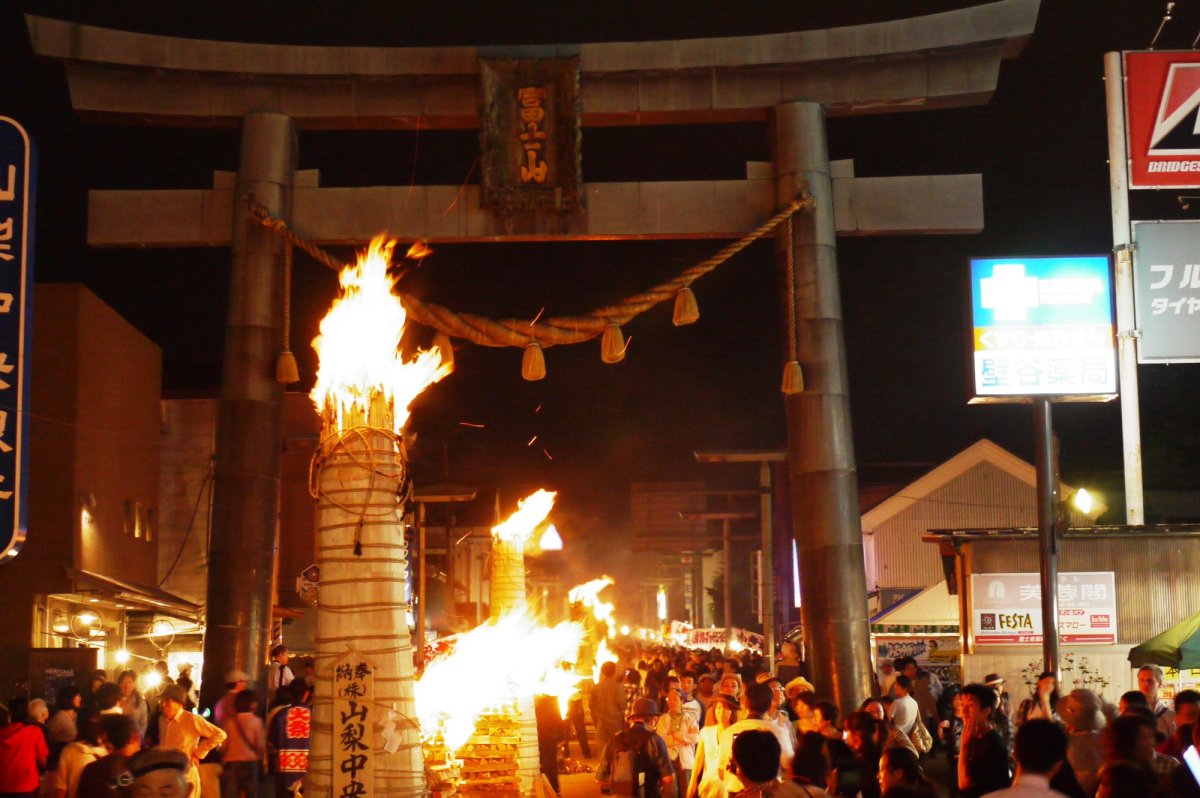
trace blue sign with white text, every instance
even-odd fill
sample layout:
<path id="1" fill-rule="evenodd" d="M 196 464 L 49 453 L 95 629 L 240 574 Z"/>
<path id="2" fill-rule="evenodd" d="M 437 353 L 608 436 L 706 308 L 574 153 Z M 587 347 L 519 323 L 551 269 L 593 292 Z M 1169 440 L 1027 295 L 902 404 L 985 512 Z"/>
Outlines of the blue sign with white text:
<path id="1" fill-rule="evenodd" d="M 30 295 L 32 288 L 36 158 L 33 145 L 22 126 L 12 119 L 0 115 L 0 564 L 18 555 L 26 537 L 26 485 L 28 458 L 28 342 L 31 334 Z"/>
<path id="2" fill-rule="evenodd" d="M 1013 400 L 1036 396 L 1107 398 L 1117 394 L 1117 375 L 1109 260 L 1107 256 L 978 258 L 971 261 L 975 401 L 989 401 L 988 397 L 1009 397 Z"/>

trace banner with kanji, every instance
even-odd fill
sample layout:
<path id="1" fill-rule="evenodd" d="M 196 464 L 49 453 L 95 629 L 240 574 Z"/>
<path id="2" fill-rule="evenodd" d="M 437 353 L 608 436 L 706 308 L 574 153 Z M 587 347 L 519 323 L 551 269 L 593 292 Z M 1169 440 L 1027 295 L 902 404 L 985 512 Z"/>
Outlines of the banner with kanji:
<path id="1" fill-rule="evenodd" d="M 379 713 L 374 703 L 374 664 L 352 648 L 333 664 L 333 705 L 332 722 L 333 786 L 332 795 L 336 798 L 367 798 L 374 795 L 374 763 L 375 753 L 372 742 Z"/>

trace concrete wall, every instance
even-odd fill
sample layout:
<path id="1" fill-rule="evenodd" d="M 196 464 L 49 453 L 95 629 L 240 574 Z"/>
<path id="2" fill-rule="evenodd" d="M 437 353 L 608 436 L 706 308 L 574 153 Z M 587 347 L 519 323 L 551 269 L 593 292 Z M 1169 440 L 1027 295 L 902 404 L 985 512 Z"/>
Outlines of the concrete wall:
<path id="1" fill-rule="evenodd" d="M 50 300 L 77 303 L 77 410 L 75 418 L 75 495 L 95 495 L 97 504 L 91 511 L 92 523 L 81 527 L 77 567 L 146 587 L 157 585 L 155 528 L 157 524 L 161 381 L 161 350 L 92 293 L 79 286 L 44 286 L 38 295 L 38 303 L 45 296 L 66 295 Z M 140 506 L 144 523 L 138 528 L 133 515 Z M 35 304 L 35 314 L 49 311 Z"/>
<path id="2" fill-rule="evenodd" d="M 158 577 L 164 589 L 199 605 L 205 602 L 207 571 L 207 559 L 212 493 L 213 456 L 215 449 L 217 403 L 215 399 L 174 399 L 164 401 L 161 439 L 160 512 L 160 540 L 158 554 Z"/>
<path id="3" fill-rule="evenodd" d="M 151 519 L 158 500 L 157 465 L 161 354 L 157 347 L 81 285 L 42 285 L 35 286 L 32 342 L 28 498 L 29 537 L 21 554 L 0 568 L 0 603 L 5 609 L 0 630 L 0 676 L 7 685 L 24 678 L 32 638 L 36 595 L 71 590 L 65 566 L 75 566 L 128 582 L 155 585 L 155 539 L 136 538 L 125 532 L 125 502 L 141 502 Z M 82 530 L 82 513 L 86 496 L 95 498 L 87 533 Z"/>

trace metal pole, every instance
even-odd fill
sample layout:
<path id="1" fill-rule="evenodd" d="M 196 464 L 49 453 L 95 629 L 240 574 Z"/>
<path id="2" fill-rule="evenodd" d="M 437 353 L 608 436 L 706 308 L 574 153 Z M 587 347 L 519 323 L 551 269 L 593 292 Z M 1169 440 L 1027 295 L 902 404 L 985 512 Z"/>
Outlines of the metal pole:
<path id="1" fill-rule="evenodd" d="M 855 710 L 872 689 L 866 581 L 837 265 L 832 185 L 823 110 L 816 102 L 795 102 L 775 107 L 773 129 L 773 154 L 777 206 L 782 207 L 804 191 L 813 197 L 814 207 L 793 217 L 794 235 L 782 224 L 776 235 L 776 258 L 781 270 L 794 269 L 794 294 L 785 297 L 784 308 L 794 303 L 798 360 L 805 372 L 805 390 L 785 397 L 793 534 L 797 543 L 801 573 L 803 638 L 818 694 L 831 696 L 845 716 Z"/>
<path id="2" fill-rule="evenodd" d="M 1108 129 L 1110 189 L 1115 266 L 1114 277 L 1116 305 L 1119 382 L 1124 468 L 1125 498 L 1127 524 L 1140 526 L 1145 523 L 1143 494 L 1139 396 L 1136 341 L 1138 334 L 1136 329 L 1132 267 L 1132 245 L 1128 190 L 1127 149 L 1124 100 L 1124 79 L 1122 57 L 1120 52 L 1109 52 L 1104 55 Z"/>
<path id="3" fill-rule="evenodd" d="M 222 695 L 225 672 L 234 669 L 246 671 L 258 685 L 263 683 L 274 596 L 273 582 L 280 490 L 283 386 L 275 380 L 275 362 L 281 349 L 284 241 L 274 233 L 248 220 L 250 197 L 264 204 L 277 218 L 290 219 L 298 139 L 291 118 L 277 113 L 255 112 L 244 118 L 232 223 L 232 271 L 224 351 L 224 365 L 217 429 L 201 704 L 211 708 Z"/>
<path id="4" fill-rule="evenodd" d="M 1055 472 L 1055 458 L 1051 400 L 1045 397 L 1039 397 L 1034 400 L 1037 499 L 1041 587 L 1041 611 L 1043 635 L 1043 669 L 1058 674 L 1058 657 L 1057 526 L 1059 499 L 1058 476 Z"/>
<path id="5" fill-rule="evenodd" d="M 425 632 L 427 620 L 427 567 L 426 544 L 426 504 L 420 501 L 417 506 L 418 546 L 417 633 L 416 639 L 415 662 L 418 670 L 423 669 Z"/>
<path id="6" fill-rule="evenodd" d="M 760 491 L 760 519 L 762 540 L 761 545 L 762 553 L 761 558 L 760 581 L 762 616 L 765 654 L 770 672 L 775 674 L 775 605 L 774 552 L 771 474 L 770 465 L 764 461 L 760 463 L 759 483 Z"/>
<path id="7" fill-rule="evenodd" d="M 723 569 L 723 611 L 725 631 L 725 646 L 727 650 L 732 636 L 732 619 L 731 596 L 732 566 L 730 520 L 725 517 L 722 521 Z"/>

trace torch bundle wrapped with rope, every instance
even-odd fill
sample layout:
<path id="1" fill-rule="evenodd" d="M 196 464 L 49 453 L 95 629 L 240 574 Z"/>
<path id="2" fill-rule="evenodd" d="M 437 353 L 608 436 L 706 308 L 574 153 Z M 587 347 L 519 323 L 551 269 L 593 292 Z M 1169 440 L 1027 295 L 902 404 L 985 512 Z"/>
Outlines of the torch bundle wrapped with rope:
<path id="1" fill-rule="evenodd" d="M 421 391 L 450 372 L 437 350 L 421 352 L 406 362 L 399 350 L 406 312 L 393 292 L 394 278 L 388 274 L 392 243 L 377 238 L 362 258 L 340 274 L 342 294 L 322 322 L 320 336 L 313 342 L 321 361 L 312 397 L 322 418 L 322 438 L 310 472 L 310 489 L 317 500 L 317 557 L 321 575 L 316 652 L 318 679 L 313 709 L 312 744 L 304 794 L 333 798 L 347 794 L 421 796 L 427 793 L 414 698 L 414 676 L 405 582 L 408 555 L 404 535 L 404 503 L 408 486 L 402 434 L 411 403 Z"/>

